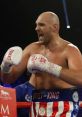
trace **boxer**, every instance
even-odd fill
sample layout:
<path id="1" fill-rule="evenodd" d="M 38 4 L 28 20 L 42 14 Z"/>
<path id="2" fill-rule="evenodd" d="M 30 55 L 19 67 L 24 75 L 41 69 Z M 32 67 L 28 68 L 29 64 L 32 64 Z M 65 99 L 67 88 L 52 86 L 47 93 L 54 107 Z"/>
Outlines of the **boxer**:
<path id="1" fill-rule="evenodd" d="M 8 71 L 7 69 L 5 73 L 5 70 L 7 67 L 6 63 L 4 61 L 4 57 L 1 65 L 2 77 L 3 82 L 10 83 L 14 82 L 27 68 L 32 74 L 30 78 L 29 83 L 35 87 L 35 89 L 40 90 L 45 89 L 47 93 L 48 91 L 46 90 L 51 89 L 60 89 L 60 94 L 63 89 L 68 89 L 69 89 L 70 94 L 70 98 L 71 98 L 74 93 L 74 95 L 75 99 L 71 100 L 72 99 L 67 98 L 69 102 L 70 100 L 72 105 L 73 106 L 67 107 L 71 108 L 70 111 L 71 112 L 70 115 L 71 117 L 76 116 L 77 116 L 79 108 L 78 105 L 79 98 L 78 91 L 71 93 L 71 89 L 73 88 L 77 88 L 77 86 L 82 86 L 82 56 L 80 51 L 77 46 L 76 46 L 70 42 L 66 41 L 65 39 L 61 38 L 59 34 L 60 24 L 58 16 L 55 13 L 48 11 L 40 14 L 36 21 L 36 27 L 35 29 L 37 33 L 38 37 L 38 41 L 30 44 L 23 50 L 22 57 L 20 61 L 17 65 L 13 64 L 12 65 L 9 63 L 12 63 L 11 58 L 8 62 Z M 35 107 L 39 106 L 40 102 L 36 103 L 36 100 L 33 101 L 35 101 L 33 105 L 32 110 L 33 112 L 37 113 L 37 116 L 41 116 L 44 117 L 45 115 L 46 114 L 42 114 L 48 110 L 41 108 L 40 110 L 38 107 L 38 109 Z M 60 116 L 64 112 L 65 116 L 70 114 L 69 113 L 68 111 L 63 111 L 62 109 L 65 109 L 63 108 L 64 102 L 61 106 L 61 108 L 61 114 L 59 110 L 57 113 L 58 113 L 57 116 Z M 62 102 L 67 99 L 63 99 L 59 94 L 59 99 L 60 97 Z M 55 112 L 55 108 L 52 113 L 53 113 L 53 116 Z M 55 100 L 51 99 L 51 103 L 53 100 L 55 103 Z M 42 104 L 41 102 L 42 107 L 44 106 L 43 102 Z M 76 101 L 72 102 L 74 101 L 73 100 L 78 100 Z M 42 93 L 42 97 L 44 96 Z M 66 93 L 65 96 L 66 97 L 67 94 Z M 36 99 L 39 101 L 42 101 L 40 100 Z M 48 94 L 49 93 L 45 94 L 48 95 Z M 44 100 L 44 98 L 41 99 Z M 58 99 L 57 102 L 59 102 Z M 12 53 L 11 56 L 12 58 Z M 68 94 L 68 90 L 67 91 Z"/>

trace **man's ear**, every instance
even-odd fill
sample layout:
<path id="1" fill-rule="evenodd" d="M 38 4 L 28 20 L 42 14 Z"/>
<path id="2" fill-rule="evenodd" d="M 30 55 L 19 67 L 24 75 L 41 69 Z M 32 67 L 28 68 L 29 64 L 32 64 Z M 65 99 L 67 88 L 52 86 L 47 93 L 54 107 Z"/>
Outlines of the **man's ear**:
<path id="1" fill-rule="evenodd" d="M 53 25 L 53 30 L 54 32 L 58 31 L 58 25 L 56 24 Z"/>

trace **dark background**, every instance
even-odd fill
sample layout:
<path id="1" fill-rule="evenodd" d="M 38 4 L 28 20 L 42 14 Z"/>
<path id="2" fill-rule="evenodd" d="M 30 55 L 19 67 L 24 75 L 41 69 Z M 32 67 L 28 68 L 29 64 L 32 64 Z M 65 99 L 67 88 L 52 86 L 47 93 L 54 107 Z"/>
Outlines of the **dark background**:
<path id="1" fill-rule="evenodd" d="M 1 18 L 0 25 L 1 31 L 0 37 L 1 35 L 0 44 L 0 63 L 1 61 L 3 56 L 6 51 L 9 47 L 18 45 L 22 47 L 23 48 L 30 43 L 34 41 L 37 41 L 37 36 L 35 30 L 35 23 L 37 16 L 41 13 L 45 11 L 49 11 L 49 10 L 54 12 L 57 13 L 60 19 L 61 24 L 60 35 L 65 39 L 72 42 L 73 43 L 78 46 L 82 53 L 82 48 L 81 44 L 82 40 L 82 28 L 81 30 L 82 24 L 82 0 L 65 0 L 67 7 L 67 13 L 69 21 L 71 28 L 69 29 L 66 28 L 66 21 L 63 4 L 63 0 L 1 0 L 1 9 L 0 20 Z"/>
<path id="2" fill-rule="evenodd" d="M 7 49 L 10 47 L 19 45 L 20 46 L 23 48 L 29 44 L 34 41 L 37 41 L 37 36 L 35 30 L 35 21 L 38 15 L 43 12 L 46 11 L 50 11 L 48 10 L 55 12 L 59 16 L 61 24 L 60 33 L 61 36 L 65 39 L 72 42 L 73 43 L 78 46 L 82 53 L 82 50 L 82 13 L 82 0 L 64 0 L 66 2 L 68 19 L 69 19 L 69 23 L 71 27 L 72 28 L 68 29 L 66 27 L 66 21 L 63 4 L 63 0 L 2 0 L 0 2 L 1 13 L 0 14 L 0 63 L 1 63 L 3 56 Z M 18 84 L 20 84 L 26 81 L 28 79 L 21 78 L 25 81 L 18 80 L 17 83 L 16 83 L 11 86 L 14 86 Z M 79 116 L 77 117 L 82 117 L 82 115 L 77 115 Z M 82 113 L 82 111 L 81 110 L 80 114 Z"/>

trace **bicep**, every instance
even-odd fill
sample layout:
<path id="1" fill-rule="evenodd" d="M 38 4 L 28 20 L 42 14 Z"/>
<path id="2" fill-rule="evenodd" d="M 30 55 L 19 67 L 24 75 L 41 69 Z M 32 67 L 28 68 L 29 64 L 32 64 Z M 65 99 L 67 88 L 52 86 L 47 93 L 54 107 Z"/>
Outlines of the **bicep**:
<path id="1" fill-rule="evenodd" d="M 67 57 L 68 65 L 69 69 L 79 70 L 82 69 L 82 57 L 81 53 L 78 48 L 71 48 L 70 52 L 69 52 Z"/>

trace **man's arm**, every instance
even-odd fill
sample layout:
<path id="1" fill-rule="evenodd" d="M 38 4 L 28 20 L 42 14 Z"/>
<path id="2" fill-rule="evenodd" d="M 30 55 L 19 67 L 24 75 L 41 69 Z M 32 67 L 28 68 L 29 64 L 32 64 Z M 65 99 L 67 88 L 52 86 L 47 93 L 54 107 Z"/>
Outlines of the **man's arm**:
<path id="1" fill-rule="evenodd" d="M 11 83 L 16 82 L 14 81 L 18 79 L 21 74 L 22 76 L 22 73 L 26 70 L 28 58 L 29 58 L 29 47 L 26 47 L 23 51 L 22 57 L 20 62 L 18 63 L 20 64 L 12 64 L 10 67 L 8 72 L 5 72 L 3 68 L 2 67 L 1 74 L 1 78 L 2 82 L 7 83 Z M 6 67 L 4 64 L 4 69 Z M 10 62 L 10 61 L 9 60 L 9 62 Z M 3 63 L 3 62 L 2 61 L 2 63 Z"/>
<path id="2" fill-rule="evenodd" d="M 81 86 L 82 86 L 82 69 L 78 70 L 79 71 L 75 70 L 72 70 L 68 69 L 70 70 L 66 69 L 62 68 L 64 69 L 61 70 L 60 79 L 63 80 L 68 83 L 72 85 Z"/>
<path id="3" fill-rule="evenodd" d="M 60 75 L 60 79 L 61 79 L 73 85 L 82 86 L 82 57 L 81 53 L 77 47 L 71 44 L 70 44 L 67 49 L 67 54 L 68 68 L 66 69 L 67 68 L 62 68 Z"/>

